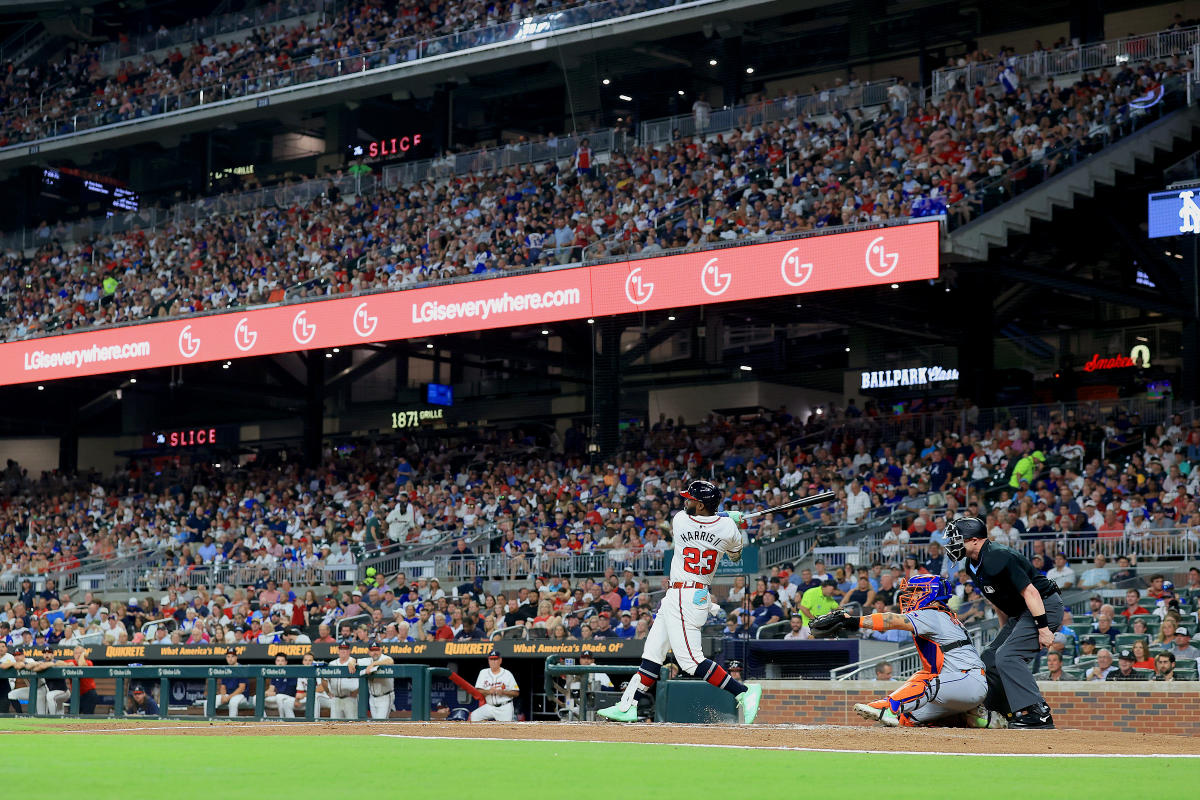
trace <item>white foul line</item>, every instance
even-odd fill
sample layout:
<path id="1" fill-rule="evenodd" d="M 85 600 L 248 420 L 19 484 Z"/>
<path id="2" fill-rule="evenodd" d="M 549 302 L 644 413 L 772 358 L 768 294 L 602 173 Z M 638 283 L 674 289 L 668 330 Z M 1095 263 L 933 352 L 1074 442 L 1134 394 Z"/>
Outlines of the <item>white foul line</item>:
<path id="1" fill-rule="evenodd" d="M 380 733 L 376 736 L 403 739 L 464 741 L 509 742 L 536 742 L 560 744 L 574 742 L 592 744 L 627 744 L 724 749 L 826 753 L 922 756 L 966 755 L 970 756 L 1012 758 L 1152 758 L 1200 758 L 1200 754 L 1132 754 L 1128 753 L 1100 754 L 1067 753 L 1063 754 L 1047 753 L 951 753 L 940 751 L 905 751 L 750 745 L 706 743 L 620 741 L 600 740 L 472 737 L 452 736 L 430 736 Z"/>

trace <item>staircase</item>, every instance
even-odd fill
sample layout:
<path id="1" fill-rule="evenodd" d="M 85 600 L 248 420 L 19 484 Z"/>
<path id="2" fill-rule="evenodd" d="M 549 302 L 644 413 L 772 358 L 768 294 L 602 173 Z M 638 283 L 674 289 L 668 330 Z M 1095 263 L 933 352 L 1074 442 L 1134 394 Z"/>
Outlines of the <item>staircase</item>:
<path id="1" fill-rule="evenodd" d="M 1118 141 L 1114 144 L 954 231 L 945 239 L 944 250 L 946 254 L 970 260 L 986 260 L 990 246 L 1005 247 L 1010 233 L 1029 234 L 1033 219 L 1050 221 L 1056 206 L 1071 207 L 1078 195 L 1092 197 L 1098 184 L 1113 186 L 1119 173 L 1134 174 L 1138 162 L 1153 162 L 1157 151 L 1171 151 L 1176 147 L 1176 140 L 1192 141 L 1194 129 L 1200 127 L 1200 108 L 1190 106 L 1175 111 Z"/>

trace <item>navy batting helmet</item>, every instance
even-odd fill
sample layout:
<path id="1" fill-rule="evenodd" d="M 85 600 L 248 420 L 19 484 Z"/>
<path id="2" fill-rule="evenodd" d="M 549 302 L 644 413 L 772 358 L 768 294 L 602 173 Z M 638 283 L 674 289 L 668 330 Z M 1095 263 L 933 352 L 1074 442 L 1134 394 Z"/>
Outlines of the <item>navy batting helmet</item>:
<path id="1" fill-rule="evenodd" d="M 685 490 L 680 495 L 687 499 L 691 499 L 701 504 L 705 509 L 715 513 L 721 502 L 723 495 L 722 490 L 709 481 L 701 480 L 694 480 L 688 484 Z"/>
<path id="2" fill-rule="evenodd" d="M 469 721 L 469 714 L 468 709 L 460 707 L 451 710 L 447 718 L 450 721 Z"/>

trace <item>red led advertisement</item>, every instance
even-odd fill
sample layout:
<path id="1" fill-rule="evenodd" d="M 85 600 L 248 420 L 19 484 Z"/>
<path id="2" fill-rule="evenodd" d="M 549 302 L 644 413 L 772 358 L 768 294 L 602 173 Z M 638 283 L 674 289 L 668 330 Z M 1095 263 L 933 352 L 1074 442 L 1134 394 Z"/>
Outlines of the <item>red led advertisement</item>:
<path id="1" fill-rule="evenodd" d="M 0 344 L 0 385 L 7 385 L 333 347 L 653 310 L 796 294 L 932 278 L 938 276 L 938 221 L 541 273 L 204 316 Z"/>

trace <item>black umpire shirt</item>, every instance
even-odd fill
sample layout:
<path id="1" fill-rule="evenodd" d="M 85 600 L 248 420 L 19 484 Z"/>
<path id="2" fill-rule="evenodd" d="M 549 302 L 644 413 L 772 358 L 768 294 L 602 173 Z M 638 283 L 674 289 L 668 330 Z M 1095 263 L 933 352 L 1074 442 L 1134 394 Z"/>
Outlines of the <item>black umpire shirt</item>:
<path id="1" fill-rule="evenodd" d="M 1056 591 L 1055 584 L 1049 579 L 1035 570 L 1030 562 L 1024 555 L 1005 546 L 988 541 L 981 548 L 979 564 L 968 561 L 967 567 L 984 596 L 1008 617 L 1015 618 L 1029 610 L 1022 594 L 1024 589 L 1032 583 L 1042 596 L 1046 597 Z"/>

